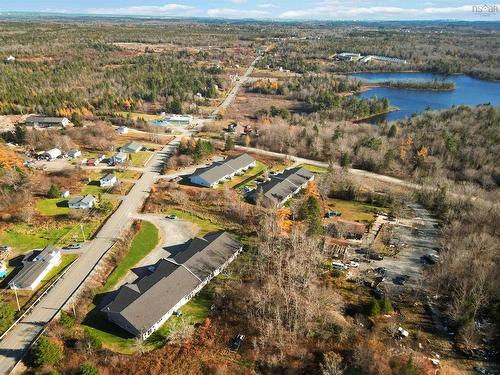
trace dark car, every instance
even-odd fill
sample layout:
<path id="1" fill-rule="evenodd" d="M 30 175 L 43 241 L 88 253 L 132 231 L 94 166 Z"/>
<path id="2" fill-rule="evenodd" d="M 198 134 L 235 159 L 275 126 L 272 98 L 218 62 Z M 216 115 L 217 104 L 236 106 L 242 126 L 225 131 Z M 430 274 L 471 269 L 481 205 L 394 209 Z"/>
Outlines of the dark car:
<path id="1" fill-rule="evenodd" d="M 375 260 L 382 260 L 385 258 L 382 255 L 374 253 L 371 253 L 370 255 L 370 259 Z"/>
<path id="2" fill-rule="evenodd" d="M 375 269 L 375 273 L 381 276 L 387 276 L 387 269 L 384 267 L 379 267 Z"/>
<path id="3" fill-rule="evenodd" d="M 240 348 L 245 338 L 245 336 L 241 334 L 238 334 L 237 336 L 232 339 L 230 346 L 231 350 L 236 351 L 238 351 Z"/>
<path id="4" fill-rule="evenodd" d="M 399 285 L 403 286 L 409 278 L 409 276 L 405 275 L 401 275 L 393 278 L 393 283 Z"/>

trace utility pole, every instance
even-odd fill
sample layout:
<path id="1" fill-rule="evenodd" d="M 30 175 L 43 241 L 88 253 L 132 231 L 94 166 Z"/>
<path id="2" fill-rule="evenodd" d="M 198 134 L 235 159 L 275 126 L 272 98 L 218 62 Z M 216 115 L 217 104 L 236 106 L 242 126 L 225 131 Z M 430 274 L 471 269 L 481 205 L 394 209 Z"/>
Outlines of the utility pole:
<path id="1" fill-rule="evenodd" d="M 20 310 L 20 306 L 17 293 L 17 285 L 16 287 L 14 283 L 13 287 L 15 294 L 17 304 L 18 310 L 19 312 Z"/>

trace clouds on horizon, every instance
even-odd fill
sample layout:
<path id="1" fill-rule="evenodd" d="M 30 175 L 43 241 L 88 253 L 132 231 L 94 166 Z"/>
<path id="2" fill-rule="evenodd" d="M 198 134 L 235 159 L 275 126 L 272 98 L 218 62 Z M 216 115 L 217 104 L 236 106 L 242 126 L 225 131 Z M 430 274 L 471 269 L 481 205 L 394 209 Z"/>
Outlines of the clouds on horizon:
<path id="1" fill-rule="evenodd" d="M 405 6 L 400 6 L 401 2 L 394 0 L 358 0 L 352 5 L 340 0 L 302 0 L 298 2 L 287 0 L 262 1 L 248 0 L 216 0 L 209 2 L 194 0 L 180 0 L 176 2 L 162 4 L 157 0 L 145 0 L 145 4 L 134 4 L 135 0 L 123 1 L 124 6 L 106 6 L 106 0 L 93 3 L 102 5 L 86 8 L 80 8 L 72 11 L 94 14 L 187 17 L 195 16 L 240 19 L 244 18 L 267 19 L 296 20 L 374 20 L 447 19 L 486 20 L 500 20 L 500 15 L 498 11 L 500 4 L 489 4 L 496 7 L 497 11 L 492 13 L 487 17 L 482 17 L 472 11 L 473 6 L 481 4 L 463 4 L 467 1 L 433 0 L 422 2 L 415 0 L 404 2 Z M 116 4 L 116 1 L 108 0 L 108 4 Z M 72 12 L 66 8 L 65 11 Z"/>

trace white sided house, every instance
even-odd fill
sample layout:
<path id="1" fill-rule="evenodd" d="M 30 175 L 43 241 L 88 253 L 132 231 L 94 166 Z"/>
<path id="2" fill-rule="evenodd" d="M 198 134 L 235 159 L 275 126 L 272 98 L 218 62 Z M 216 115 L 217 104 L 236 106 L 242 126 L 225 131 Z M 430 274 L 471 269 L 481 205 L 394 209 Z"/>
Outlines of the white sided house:
<path id="1" fill-rule="evenodd" d="M 121 134 L 128 134 L 129 131 L 128 127 L 124 126 L 121 126 L 116 129 L 116 133 Z"/>
<path id="2" fill-rule="evenodd" d="M 99 181 L 100 186 L 103 187 L 110 187 L 114 186 L 117 182 L 117 180 L 116 175 L 115 175 L 111 173 L 102 177 Z"/>
<path id="3" fill-rule="evenodd" d="M 117 152 L 113 157 L 113 162 L 118 163 L 124 163 L 127 159 L 128 157 L 126 153 L 122 152 Z"/>
<path id="4" fill-rule="evenodd" d="M 211 165 L 207 167 L 199 168 L 189 177 L 190 181 L 194 184 L 201 186 L 213 188 L 219 183 L 231 179 L 234 175 L 242 174 L 249 169 L 256 166 L 256 160 L 247 154 L 246 153 L 235 157 L 231 157 L 219 162 L 215 162 Z"/>
<path id="5" fill-rule="evenodd" d="M 67 153 L 68 157 L 74 159 L 72 158 L 77 158 L 81 156 L 82 154 L 80 150 L 74 149 L 76 150 L 71 150 Z"/>
<path id="6" fill-rule="evenodd" d="M 89 194 L 85 196 L 79 196 L 72 198 L 68 201 L 68 206 L 69 208 L 78 209 L 87 209 L 91 208 L 95 205 L 96 201 L 96 198 L 92 195 Z"/>
<path id="7" fill-rule="evenodd" d="M 59 249 L 49 245 L 39 253 L 33 252 L 27 255 L 22 261 L 23 265 L 21 270 L 17 274 L 9 283 L 9 287 L 12 289 L 21 290 L 34 290 L 53 267 L 57 266 L 61 260 L 61 253 Z"/>
<path id="8" fill-rule="evenodd" d="M 172 115 L 166 116 L 165 119 L 167 122 L 173 125 L 191 125 L 193 120 L 193 116 L 189 115 L 173 114 Z"/>
<path id="9" fill-rule="evenodd" d="M 202 238 L 194 238 L 186 250 L 180 252 L 171 258 L 161 259 L 155 266 L 155 270 L 149 275 L 133 283 L 128 283 L 120 287 L 114 300 L 102 309 L 108 319 L 135 336 L 145 339 L 164 324 L 170 316 L 193 297 L 214 277 L 235 259 L 242 249 L 241 244 L 224 232 L 214 232 L 206 235 Z"/>

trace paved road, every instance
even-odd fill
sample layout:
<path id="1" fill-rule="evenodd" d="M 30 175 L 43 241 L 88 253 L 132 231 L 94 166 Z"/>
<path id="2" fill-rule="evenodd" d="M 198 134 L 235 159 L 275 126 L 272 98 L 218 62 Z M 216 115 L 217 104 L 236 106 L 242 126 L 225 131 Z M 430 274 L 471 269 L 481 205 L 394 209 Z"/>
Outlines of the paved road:
<path id="1" fill-rule="evenodd" d="M 136 183 L 127 196 L 124 197 L 120 206 L 101 229 L 93 240 L 86 243 L 86 249 L 65 275 L 29 314 L 0 342 L 0 374 L 8 373 L 21 358 L 26 350 L 48 322 L 56 315 L 59 310 L 85 280 L 88 275 L 107 251 L 121 235 L 132 220 L 132 216 L 140 209 L 150 190 L 161 170 L 161 166 L 167 152 L 178 146 L 179 138 L 175 138 L 171 143 L 155 154 L 146 167 L 141 177 Z"/>
<path id="2" fill-rule="evenodd" d="M 247 69 L 244 74 L 235 84 L 221 104 L 214 110 L 213 115 L 217 114 L 222 110 L 227 109 L 232 103 L 235 99 L 240 89 L 248 80 L 254 69 L 256 64 L 261 56 L 257 56 Z"/>

